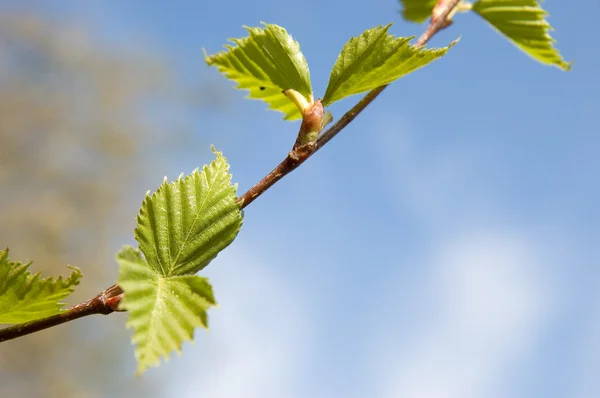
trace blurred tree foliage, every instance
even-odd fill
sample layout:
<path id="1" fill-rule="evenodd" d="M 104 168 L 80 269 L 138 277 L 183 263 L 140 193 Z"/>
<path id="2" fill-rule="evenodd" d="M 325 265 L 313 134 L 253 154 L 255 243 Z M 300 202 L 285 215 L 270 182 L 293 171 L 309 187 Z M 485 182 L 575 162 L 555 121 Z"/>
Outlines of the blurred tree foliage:
<path id="1" fill-rule="evenodd" d="M 157 168 L 156 149 L 164 138 L 158 130 L 162 127 L 149 117 L 149 104 L 186 101 L 188 94 L 176 93 L 169 83 L 168 68 L 159 55 L 143 52 L 139 47 L 118 49 L 103 46 L 84 30 L 39 14 L 13 12 L 0 15 L 0 246 L 10 248 L 11 258 L 18 261 L 35 260 L 31 271 L 41 271 L 48 275 L 67 274 L 66 263 L 82 268 L 85 277 L 68 304 L 82 301 L 98 293 L 116 280 L 117 267 L 114 258 L 116 249 L 130 237 L 135 223 L 135 216 L 145 190 L 161 182 L 154 174 L 155 184 L 142 186 L 133 183 L 144 170 Z M 95 316 L 0 345 L 0 397 L 91 397 L 123 394 L 126 385 L 147 397 L 158 391 L 149 379 L 140 384 L 133 376 L 134 364 L 122 316 L 118 314 L 109 317 Z M 123 361 L 130 365 L 126 372 L 122 368 Z"/>

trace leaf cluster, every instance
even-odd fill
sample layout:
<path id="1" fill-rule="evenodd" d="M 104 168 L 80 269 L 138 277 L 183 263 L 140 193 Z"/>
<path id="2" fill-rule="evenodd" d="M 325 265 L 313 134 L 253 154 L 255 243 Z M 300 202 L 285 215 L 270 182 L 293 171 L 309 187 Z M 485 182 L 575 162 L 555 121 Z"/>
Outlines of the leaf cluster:
<path id="1" fill-rule="evenodd" d="M 555 41 L 550 35 L 552 28 L 546 19 L 548 12 L 541 7 L 541 2 L 537 0 L 479 0 L 473 3 L 461 1 L 457 7 L 456 12 L 474 12 L 482 18 L 498 32 L 504 36 L 518 48 L 534 59 L 541 63 L 554 66 L 564 70 L 570 70 L 572 64 L 564 60 L 554 45 Z M 402 14 L 405 19 L 412 22 L 421 23 L 428 19 L 437 2 L 436 0 L 399 0 L 403 7 Z"/>
<path id="2" fill-rule="evenodd" d="M 249 90 L 249 98 L 262 100 L 268 103 L 270 109 L 284 112 L 284 119 L 291 120 L 300 118 L 304 109 L 314 101 L 308 66 L 298 44 L 286 30 L 280 26 L 263 23 L 263 28 L 247 28 L 250 36 L 240 39 L 231 39 L 233 45 L 226 45 L 224 51 L 205 57 L 206 63 L 217 68 L 223 75 L 237 83 L 237 88 Z M 435 49 L 423 49 L 410 44 L 412 37 L 396 37 L 389 33 L 390 24 L 366 30 L 358 36 L 350 39 L 343 47 L 332 69 L 322 102 L 326 106 L 348 96 L 362 93 L 392 82 L 426 65 L 444 55 L 451 46 Z M 284 93 L 293 90 L 304 98 L 300 101 L 292 101 Z"/>
<path id="3" fill-rule="evenodd" d="M 184 341 L 192 340 L 194 328 L 208 326 L 207 309 L 216 304 L 211 285 L 208 280 L 195 274 L 202 269 L 236 238 L 242 224 L 242 212 L 236 196 L 236 185 L 232 184 L 227 162 L 220 152 L 216 152 L 216 159 L 200 171 L 196 170 L 191 174 L 170 183 L 165 180 L 153 195 L 147 194 L 141 206 L 134 235 L 139 244 L 139 250 L 129 246 L 124 246 L 116 258 L 120 266 L 118 282 L 125 294 L 119 308 L 128 311 L 127 327 L 134 329 L 132 340 L 136 345 L 136 354 L 139 374 L 148 367 L 157 365 L 162 357 L 167 358 L 172 351 L 180 352 Z"/>

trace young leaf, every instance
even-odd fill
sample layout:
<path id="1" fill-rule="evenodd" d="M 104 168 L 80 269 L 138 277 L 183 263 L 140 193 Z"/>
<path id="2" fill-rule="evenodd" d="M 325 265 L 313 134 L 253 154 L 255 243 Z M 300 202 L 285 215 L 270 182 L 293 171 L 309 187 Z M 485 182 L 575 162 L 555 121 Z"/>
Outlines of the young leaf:
<path id="1" fill-rule="evenodd" d="M 308 66 L 305 58 L 301 51 L 298 43 L 280 26 L 263 23 L 264 28 L 256 27 L 252 28 L 246 27 L 249 33 L 248 37 L 237 39 L 230 39 L 236 46 L 226 45 L 225 51 L 209 56 L 205 56 L 205 60 L 208 65 L 215 65 L 220 72 L 230 79 L 238 83 L 237 89 L 249 89 L 249 98 L 263 100 L 269 104 L 270 109 L 283 112 L 285 120 L 293 120 L 301 118 L 301 114 L 293 102 L 288 99 L 282 92 L 289 89 L 293 89 L 303 95 L 309 103 L 313 102 L 313 97 Z"/>
<path id="2" fill-rule="evenodd" d="M 472 10 L 476 12 L 498 31 L 505 36 L 524 52 L 541 63 L 552 65 L 568 71 L 572 64 L 564 60 L 557 49 L 553 47 L 554 41 L 548 32 L 553 29 L 545 19 L 548 14 L 540 5 L 540 1 L 534 0 L 481 0 L 473 4 Z"/>
<path id="3" fill-rule="evenodd" d="M 217 158 L 209 165 L 205 165 L 200 173 L 197 169 L 184 179 L 181 175 L 176 181 L 169 183 L 165 180 L 154 194 L 145 196 L 137 219 L 138 224 L 135 230 L 135 237 L 149 265 L 155 273 L 162 277 L 166 277 L 196 273 L 204 267 L 234 240 L 242 224 L 242 215 L 240 206 L 236 202 L 236 192 L 237 184 L 232 184 L 227 162 L 220 152 L 215 152 Z"/>
<path id="4" fill-rule="evenodd" d="M 389 83 L 424 66 L 445 54 L 451 46 L 438 49 L 427 49 L 414 47 L 408 43 L 413 37 L 401 38 L 396 38 L 388 33 L 390 24 L 384 27 L 380 26 L 366 31 L 356 38 L 351 38 L 344 46 L 332 70 L 326 92 L 322 102 L 326 106 L 347 96 L 364 92 Z"/>
<path id="5" fill-rule="evenodd" d="M 211 286 L 206 278 L 194 275 L 163 277 L 156 273 L 142 257 L 140 251 L 125 245 L 117 256 L 117 260 L 120 266 L 118 283 L 123 289 L 125 293 L 119 307 L 128 311 L 127 327 L 133 329 L 132 342 L 137 345 L 135 350 L 139 375 L 148 367 L 158 365 L 161 357 L 167 359 L 172 350 L 180 353 L 183 342 L 192 340 L 195 328 L 200 326 L 208 328 L 207 309 L 216 304 Z"/>
<path id="6" fill-rule="evenodd" d="M 399 0 L 403 7 L 402 12 L 403 18 L 411 22 L 421 23 L 431 18 L 433 8 L 434 8 L 438 0 Z"/>
<path id="7" fill-rule="evenodd" d="M 8 260 L 8 249 L 0 251 L 0 324 L 8 324 L 21 323 L 43 318 L 60 313 L 63 305 L 61 300 L 71 294 L 82 276 L 80 270 L 71 266 L 72 274 L 66 279 L 59 277 L 55 279 L 51 277 L 45 279 L 41 278 L 40 273 L 32 274 L 27 270 L 31 263 L 23 264 Z"/>

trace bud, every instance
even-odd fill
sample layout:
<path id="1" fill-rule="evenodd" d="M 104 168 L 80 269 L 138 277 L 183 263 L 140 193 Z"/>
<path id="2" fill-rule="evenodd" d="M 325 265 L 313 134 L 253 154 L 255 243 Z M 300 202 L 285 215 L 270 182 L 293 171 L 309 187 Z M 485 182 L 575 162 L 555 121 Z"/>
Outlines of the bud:
<path id="1" fill-rule="evenodd" d="M 317 100 L 304 109 L 302 122 L 296 143 L 294 148 L 316 141 L 323 125 L 322 121 L 324 112 L 323 106 L 321 100 L 317 98 Z"/>

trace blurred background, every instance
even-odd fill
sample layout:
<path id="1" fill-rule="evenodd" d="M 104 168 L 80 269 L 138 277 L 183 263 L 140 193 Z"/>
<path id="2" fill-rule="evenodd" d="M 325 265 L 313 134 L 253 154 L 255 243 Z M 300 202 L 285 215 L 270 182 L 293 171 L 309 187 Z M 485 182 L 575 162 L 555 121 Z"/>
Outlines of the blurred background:
<path id="1" fill-rule="evenodd" d="M 211 330 L 197 330 L 194 344 L 184 345 L 183 354 L 137 378 L 124 314 L 90 317 L 0 345 L 0 397 L 8 397 L 408 397 L 554 397 L 591 398 L 600 396 L 600 213 L 598 112 L 600 108 L 600 58 L 592 29 L 600 11 L 598 1 L 581 0 L 574 9 L 570 2 L 545 1 L 560 51 L 575 64 L 570 74 L 535 63 L 473 15 L 458 15 L 456 23 L 429 43 L 440 47 L 461 36 L 461 41 L 446 57 L 394 84 L 324 149 L 246 209 L 244 225 L 237 240 L 202 272 L 212 280 L 219 307 L 209 311 Z M 398 1 L 350 2 L 345 1 L 255 2 L 37 1 L 0 1 L 0 247 L 9 247 L 13 261 L 33 260 L 32 270 L 48 275 L 67 274 L 67 263 L 80 267 L 85 277 L 69 301 L 71 305 L 91 297 L 116 281 L 117 269 L 114 256 L 122 244 L 131 244 L 136 213 L 146 191 L 212 160 L 210 143 L 225 154 L 242 194 L 283 159 L 294 141 L 299 123 L 285 122 L 261 102 L 244 100 L 245 94 L 203 62 L 202 50 L 219 52 L 228 38 L 245 36 L 243 25 L 256 26 L 262 21 L 282 25 L 298 40 L 309 63 L 316 97 L 323 95 L 331 67 L 346 40 L 368 28 L 394 21 L 391 32 L 399 36 L 419 35 L 425 27 L 401 21 Z M 360 98 L 352 97 L 330 108 L 337 119 Z"/>

